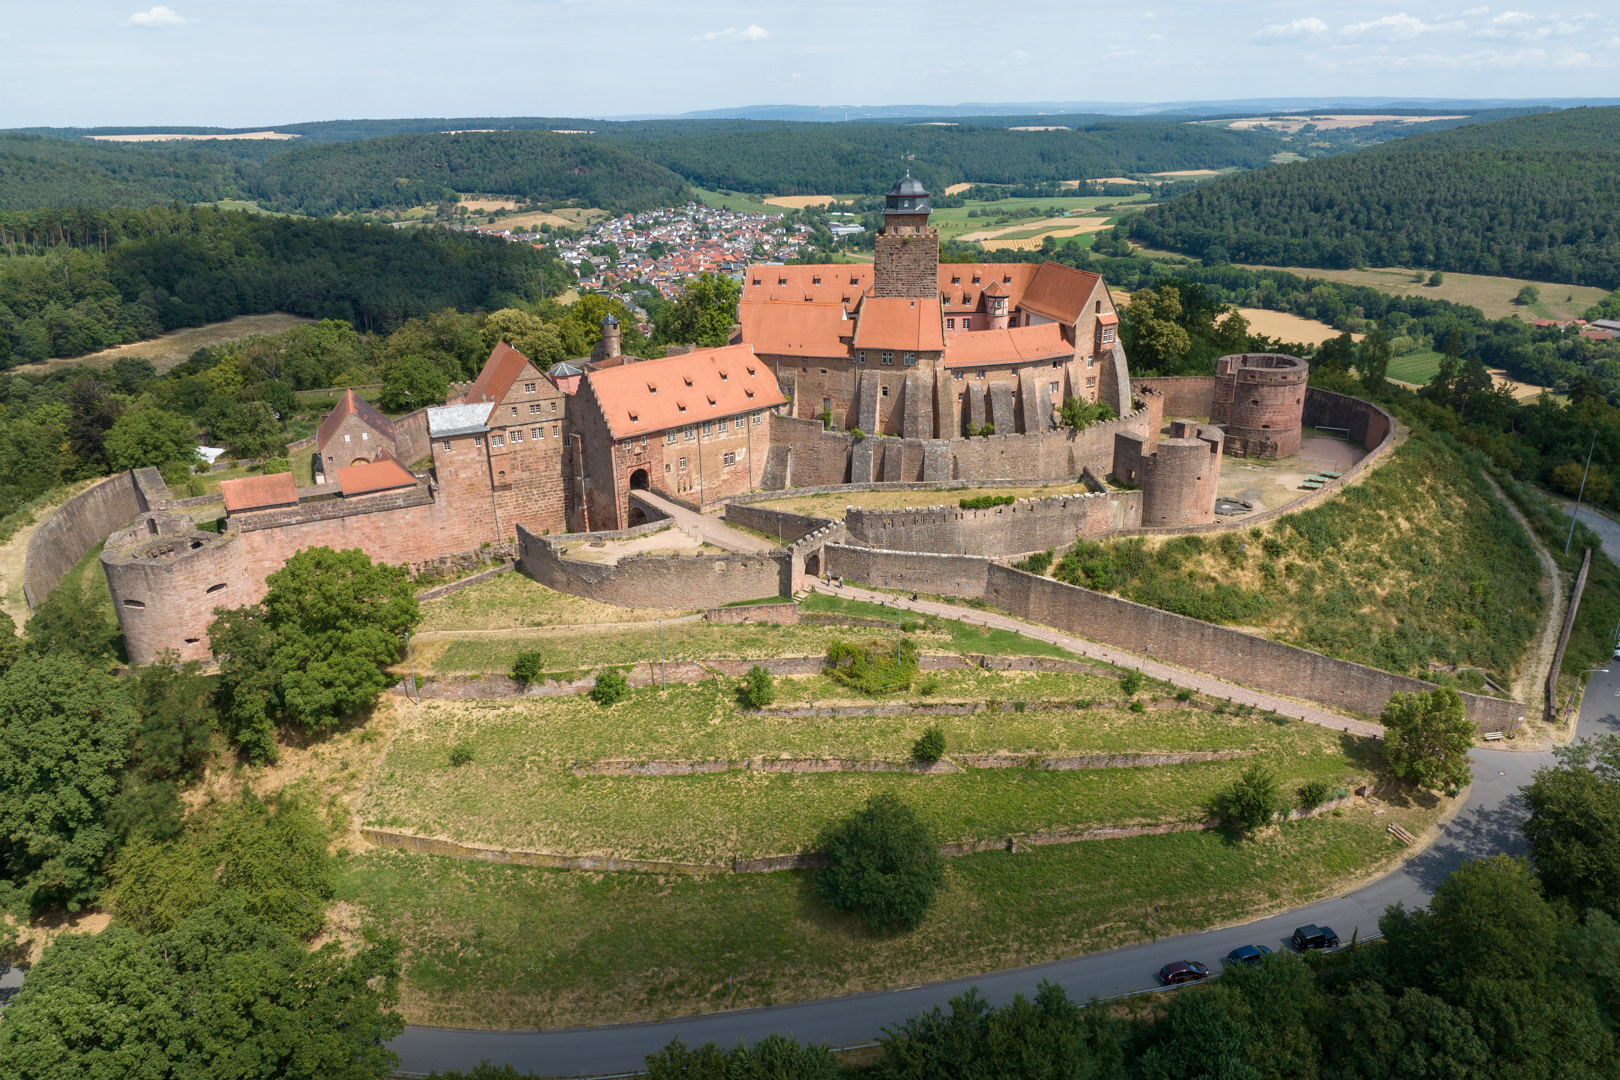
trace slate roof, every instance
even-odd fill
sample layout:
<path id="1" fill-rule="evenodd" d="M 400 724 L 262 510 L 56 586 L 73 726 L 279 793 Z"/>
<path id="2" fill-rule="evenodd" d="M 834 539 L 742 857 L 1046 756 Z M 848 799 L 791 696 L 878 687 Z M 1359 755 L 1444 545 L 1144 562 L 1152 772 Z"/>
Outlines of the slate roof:
<path id="1" fill-rule="evenodd" d="M 430 437 L 435 438 L 472 433 L 480 433 L 488 430 L 487 421 L 494 404 L 488 402 L 432 407 L 427 410 L 427 414 Z"/>

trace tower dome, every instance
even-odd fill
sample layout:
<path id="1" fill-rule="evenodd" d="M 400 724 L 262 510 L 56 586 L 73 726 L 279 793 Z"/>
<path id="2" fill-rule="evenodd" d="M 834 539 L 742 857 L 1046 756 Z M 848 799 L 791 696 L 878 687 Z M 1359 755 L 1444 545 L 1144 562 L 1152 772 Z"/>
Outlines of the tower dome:
<path id="1" fill-rule="evenodd" d="M 899 216 L 908 217 L 919 216 L 925 220 L 931 212 L 929 193 L 921 183 L 907 172 L 904 177 L 897 181 L 885 194 L 885 216 L 890 218 Z"/>

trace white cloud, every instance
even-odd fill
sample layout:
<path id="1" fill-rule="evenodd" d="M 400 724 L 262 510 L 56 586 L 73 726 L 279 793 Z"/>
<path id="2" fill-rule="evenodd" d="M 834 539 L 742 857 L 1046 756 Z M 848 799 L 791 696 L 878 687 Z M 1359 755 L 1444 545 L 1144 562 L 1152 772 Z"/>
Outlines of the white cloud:
<path id="1" fill-rule="evenodd" d="M 1014 50 L 1011 54 L 1011 58 L 1016 62 L 1026 62 L 1029 58 L 1029 54 L 1021 50 Z"/>
<path id="2" fill-rule="evenodd" d="M 1264 42 L 1292 42 L 1325 34 L 1329 29 L 1326 23 L 1317 18 L 1309 17 L 1294 20 L 1288 23 L 1271 25 L 1254 34 L 1254 40 Z"/>
<path id="3" fill-rule="evenodd" d="M 1147 40 L 1151 41 L 1159 41 L 1164 40 L 1164 35 L 1158 34 L 1149 34 Z"/>
<path id="4" fill-rule="evenodd" d="M 1490 8 L 1486 6 L 1480 6 L 1460 12 L 1462 16 L 1475 16 L 1489 14 Z"/>
<path id="5" fill-rule="evenodd" d="M 751 24 L 741 29 L 730 27 L 721 30 L 709 32 L 695 36 L 691 40 L 700 41 L 757 42 L 769 37 L 768 31 L 757 25 Z"/>
<path id="6" fill-rule="evenodd" d="M 1535 16 L 1527 13 L 1514 11 L 1506 11 L 1492 19 L 1492 24 L 1509 24 L 1520 23 L 1534 20 Z"/>
<path id="7" fill-rule="evenodd" d="M 1340 33 L 1346 37 L 1398 41 L 1410 40 L 1433 28 L 1421 20 L 1404 12 L 1398 14 L 1343 27 Z"/>
<path id="8" fill-rule="evenodd" d="M 157 28 L 181 25 L 195 21 L 185 18 L 167 6 L 158 5 L 153 7 L 148 11 L 134 13 L 125 20 L 124 25 L 129 26 L 149 28 Z"/>

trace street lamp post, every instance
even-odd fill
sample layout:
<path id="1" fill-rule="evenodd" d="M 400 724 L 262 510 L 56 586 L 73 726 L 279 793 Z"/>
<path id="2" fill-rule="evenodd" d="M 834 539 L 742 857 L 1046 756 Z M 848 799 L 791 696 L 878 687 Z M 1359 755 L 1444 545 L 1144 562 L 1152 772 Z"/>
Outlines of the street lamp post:
<path id="1" fill-rule="evenodd" d="M 1592 673 L 1608 673 L 1610 669 L 1598 668 L 1584 670 L 1577 675 L 1576 683 L 1570 694 L 1566 702 L 1566 711 L 1572 711 L 1573 701 L 1576 694 L 1580 690 L 1581 680 L 1585 675 Z"/>
<path id="2" fill-rule="evenodd" d="M 1596 431 L 1595 426 L 1590 446 L 1576 503 L 1572 513 L 1571 525 L 1566 540 L 1564 552 L 1567 556 L 1572 540 L 1573 532 L 1584 493 L 1584 489 L 1589 471 L 1595 443 Z"/>

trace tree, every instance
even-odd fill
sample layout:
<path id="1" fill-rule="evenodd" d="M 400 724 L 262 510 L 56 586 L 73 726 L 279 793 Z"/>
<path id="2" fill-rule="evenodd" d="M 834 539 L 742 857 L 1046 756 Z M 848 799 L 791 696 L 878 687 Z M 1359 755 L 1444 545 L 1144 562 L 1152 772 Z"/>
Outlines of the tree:
<path id="1" fill-rule="evenodd" d="M 1280 788 L 1275 774 L 1256 762 L 1246 766 L 1240 774 L 1215 800 L 1215 810 L 1229 822 L 1250 831 L 1260 828 L 1269 823 L 1281 805 Z"/>
<path id="2" fill-rule="evenodd" d="M 106 435 L 105 447 L 110 466 L 114 471 L 157 466 L 176 461 L 190 463 L 197 460 L 195 431 L 191 422 L 184 417 L 164 409 L 155 407 L 129 411 L 118 418 Z"/>
<path id="3" fill-rule="evenodd" d="M 393 1008 L 398 998 L 398 945 L 384 940 L 350 955 L 336 942 L 310 953 L 296 937 L 227 903 L 196 912 L 170 931 L 149 937 L 119 926 L 96 935 L 66 933 L 49 946 L 8 1009 L 0 1033 L 0 1074 L 22 1080 L 70 1076 L 250 1076 L 288 1080 L 373 1080 L 391 1070 L 399 1059 L 384 1044 L 404 1028 Z"/>
<path id="4" fill-rule="evenodd" d="M 828 866 L 817 873 L 816 888 L 823 901 L 836 910 L 857 914 L 875 931 L 899 927 L 910 930 L 920 924 L 944 878 L 943 862 L 929 826 L 891 791 L 872 796 L 861 810 L 827 827 L 819 841 L 829 857 Z"/>
<path id="5" fill-rule="evenodd" d="M 1435 270 L 1429 277 L 1428 284 L 1431 287 L 1438 287 L 1444 284 L 1444 277 L 1443 272 L 1439 270 Z"/>
<path id="6" fill-rule="evenodd" d="M 1372 394 L 1384 388 L 1389 362 L 1391 358 L 1390 339 L 1381 324 L 1373 327 L 1361 342 L 1357 359 L 1357 369 L 1364 387 Z"/>
<path id="7" fill-rule="evenodd" d="M 137 727 L 123 688 L 104 673 L 69 654 L 18 659 L 0 678 L 0 861 L 0 873 L 35 906 L 62 902 L 72 910 L 95 899 L 103 884 L 102 868 L 116 841 L 104 818 L 116 793 Z"/>
<path id="8" fill-rule="evenodd" d="M 442 402 L 448 390 L 449 379 L 435 363 L 418 354 L 412 354 L 399 359 L 388 365 L 383 374 L 383 383 L 379 404 L 386 409 L 398 412 L 411 410 Z"/>
<path id="9" fill-rule="evenodd" d="M 1144 289 L 1133 294 L 1125 312 L 1124 338 L 1128 355 L 1146 371 L 1168 370 L 1191 348 L 1191 337 L 1179 323 L 1183 313 L 1180 291 L 1168 286 Z"/>
<path id="10" fill-rule="evenodd" d="M 659 1051 L 646 1057 L 646 1076 L 651 1080 L 836 1080 L 843 1072 L 825 1044 L 801 1046 L 795 1039 L 772 1033 L 751 1046 L 741 1041 L 724 1052 L 712 1041 L 694 1049 L 689 1048 L 678 1038 L 674 1038 Z"/>
<path id="11" fill-rule="evenodd" d="M 937 724 L 928 726 L 915 742 L 912 755 L 919 761 L 931 764 L 940 760 L 946 749 L 946 739 L 942 729 Z"/>
<path id="12" fill-rule="evenodd" d="M 330 830 L 309 803 L 285 794 L 263 802 L 245 790 L 237 800 L 190 819 L 184 834 L 166 843 L 143 837 L 131 841 L 111 868 L 109 898 L 119 924 L 148 934 L 168 932 L 198 910 L 223 902 L 307 941 L 322 929 L 325 908 L 336 890 L 336 861 L 329 852 Z"/>
<path id="13" fill-rule="evenodd" d="M 606 668 L 598 674 L 590 694 L 592 700 L 604 708 L 612 706 L 628 696 L 628 684 L 625 674 L 617 668 Z"/>
<path id="14" fill-rule="evenodd" d="M 421 620 L 407 570 L 374 563 L 359 549 L 336 551 L 325 547 L 302 550 L 266 579 L 267 593 L 258 605 L 227 611 L 219 608 L 209 630 L 210 643 L 221 666 L 221 699 L 228 725 L 251 755 L 267 756 L 271 748 L 265 741 L 269 725 L 282 717 L 310 731 L 325 728 L 372 704 L 391 680 L 383 669 L 399 660 L 403 635 Z"/>
<path id="15" fill-rule="evenodd" d="M 1062 404 L 1060 414 L 1063 424 L 1078 429 L 1097 422 L 1113 419 L 1115 415 L 1112 407 L 1106 402 L 1091 403 L 1079 398 L 1070 398 Z"/>
<path id="16" fill-rule="evenodd" d="M 1399 779 L 1432 789 L 1460 788 L 1470 782 L 1471 774 L 1468 758 L 1476 732 L 1474 724 L 1468 720 L 1461 697 L 1452 688 L 1439 688 L 1430 692 L 1394 693 L 1387 701 L 1381 716 L 1385 730 L 1384 757 L 1392 775 Z"/>
<path id="17" fill-rule="evenodd" d="M 234 400 L 223 396 L 213 398 L 199 415 L 200 422 L 208 429 L 210 437 L 239 459 L 253 459 L 286 456 L 287 437 L 268 405 L 261 401 Z"/>
<path id="18" fill-rule="evenodd" d="M 172 652 L 159 657 L 157 663 L 133 670 L 128 683 L 139 726 L 122 790 L 107 814 L 109 822 L 121 839 L 135 834 L 167 839 L 179 833 L 183 811 L 178 790 L 199 775 L 208 755 L 217 719 L 213 706 L 212 681 L 202 673 L 200 664 L 194 660 L 181 666 Z"/>
<path id="19" fill-rule="evenodd" d="M 121 631 L 102 602 L 97 602 L 84 579 L 69 574 L 41 603 L 26 625 L 29 650 L 39 656 L 74 655 L 89 661 L 105 661 L 118 658 L 121 651 Z"/>
<path id="20" fill-rule="evenodd" d="M 1355 344 L 1350 331 L 1345 331 L 1338 336 L 1323 342 L 1312 359 L 1312 368 L 1318 372 L 1345 372 L 1354 362 Z"/>
<path id="21" fill-rule="evenodd" d="M 1540 298 L 1540 291 L 1538 287 L 1532 284 L 1526 284 L 1519 290 L 1514 299 L 1514 303 L 1519 306 L 1529 306 L 1538 303 Z"/>
<path id="22" fill-rule="evenodd" d="M 1123 1076 L 1124 1025 L 1101 1009 L 1080 1010 L 1060 987 L 1043 978 L 1032 1001 L 1019 992 L 1008 1004 L 993 1008 L 975 987 L 950 999 L 947 1012 L 936 1006 L 884 1031 L 882 1056 L 870 1068 L 877 1080 L 935 1080 L 943 1077 L 1088 1078 Z"/>
<path id="23" fill-rule="evenodd" d="M 1604 735 L 1555 749 L 1558 765 L 1540 767 L 1522 794 L 1530 813 L 1521 828 L 1530 846 L 1530 856 L 1547 895 L 1568 900 L 1576 912 L 1598 909 L 1620 915 L 1620 736 Z"/>
<path id="24" fill-rule="evenodd" d="M 543 654 L 538 650 L 521 650 L 514 661 L 510 676 L 514 681 L 527 685 L 539 678 L 543 671 Z"/>
<path id="25" fill-rule="evenodd" d="M 735 319 L 741 284 L 729 278 L 705 273 L 687 282 L 679 298 L 659 311 L 652 340 L 656 344 L 695 344 L 706 347 L 727 345 L 730 329 Z"/>
<path id="26" fill-rule="evenodd" d="M 484 321 L 481 331 L 484 355 L 488 355 L 499 342 L 503 341 L 526 356 L 544 371 L 567 358 L 560 331 L 537 316 L 516 308 L 504 308 L 490 314 Z"/>
<path id="27" fill-rule="evenodd" d="M 762 665 L 754 664 L 745 677 L 740 693 L 745 708 L 760 709 L 770 705 L 775 699 L 775 684 L 770 674 Z"/>
<path id="28" fill-rule="evenodd" d="M 88 376 L 74 380 L 64 397 L 68 408 L 67 429 L 70 449 L 91 475 L 98 475 L 106 469 L 108 462 L 105 440 L 109 429 L 113 427 L 122 407 L 98 380 Z"/>

